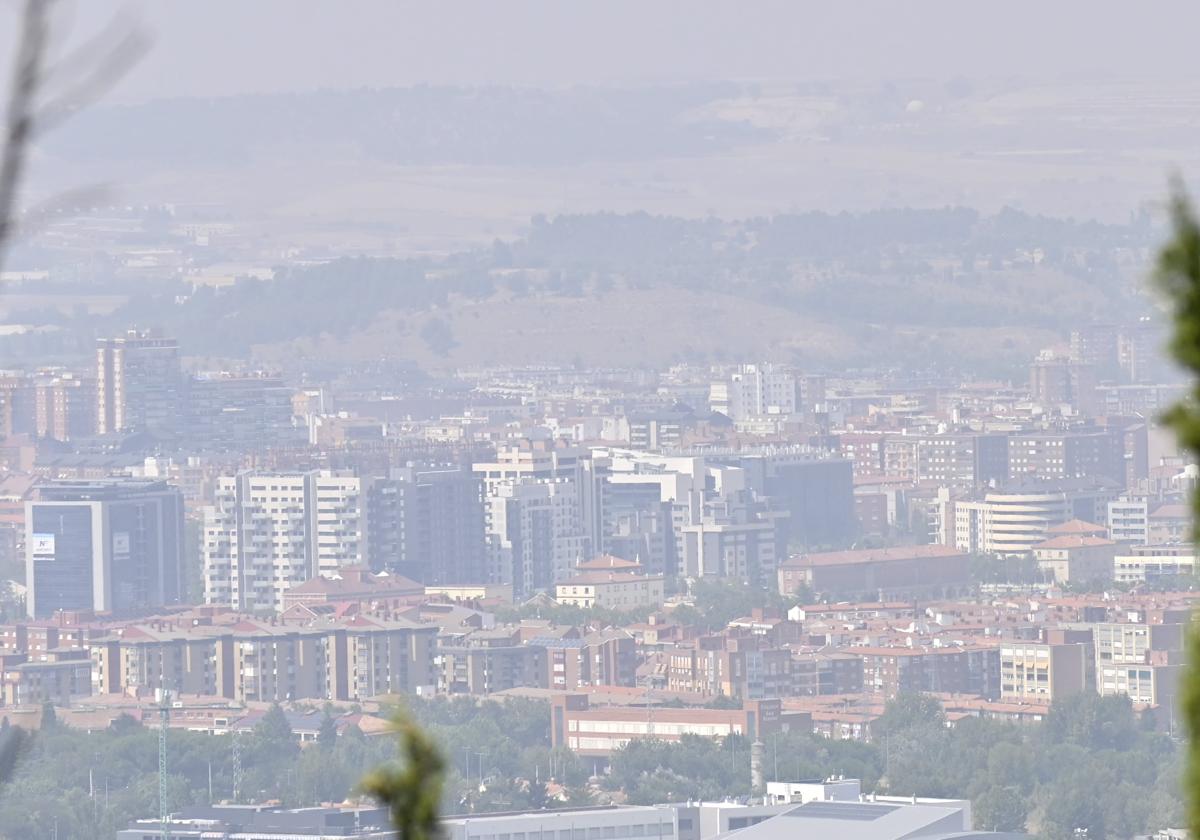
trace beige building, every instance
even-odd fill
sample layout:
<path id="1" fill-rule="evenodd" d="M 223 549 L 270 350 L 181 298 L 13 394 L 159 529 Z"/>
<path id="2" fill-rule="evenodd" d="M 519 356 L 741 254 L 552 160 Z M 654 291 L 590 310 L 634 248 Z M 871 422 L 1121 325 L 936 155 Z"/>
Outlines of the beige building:
<path id="1" fill-rule="evenodd" d="M 1033 545 L 1033 553 L 1039 568 L 1052 575 L 1056 583 L 1087 583 L 1095 581 L 1107 582 L 1113 579 L 1114 560 L 1118 546 L 1114 541 L 1094 536 L 1059 535 Z"/>
<path id="2" fill-rule="evenodd" d="M 660 576 L 647 576 L 618 572 L 588 571 L 583 572 L 556 585 L 555 599 L 558 603 L 586 608 L 598 607 L 605 609 L 627 610 L 643 607 L 659 607 L 664 601 L 664 578 Z"/>
<path id="3" fill-rule="evenodd" d="M 1001 700 L 1046 703 L 1076 694 L 1084 690 L 1087 684 L 1087 645 L 1079 643 L 1057 644 L 1034 642 L 1006 641 L 1000 651 L 1001 681 Z"/>
<path id="4" fill-rule="evenodd" d="M 163 688 L 182 693 L 225 697 L 242 702 L 265 702 L 307 699 L 348 700 L 360 701 L 386 694 L 432 692 L 438 678 L 434 668 L 437 627 L 398 618 L 380 619 L 357 616 L 346 619 L 316 619 L 302 623 L 272 623 L 244 620 L 232 625 L 205 625 L 187 628 L 130 626 L 90 643 L 92 692 L 99 694 L 118 694 L 138 690 Z"/>

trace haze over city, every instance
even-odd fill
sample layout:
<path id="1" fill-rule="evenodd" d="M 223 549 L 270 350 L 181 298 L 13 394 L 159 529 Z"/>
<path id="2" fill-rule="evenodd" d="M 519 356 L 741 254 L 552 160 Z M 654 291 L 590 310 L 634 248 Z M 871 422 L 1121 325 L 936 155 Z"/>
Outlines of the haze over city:
<path id="1" fill-rule="evenodd" d="M 334 837 L 417 840 L 783 840 L 850 835 L 863 840 L 1187 840 L 1192 799 L 1184 774 L 1200 688 L 1187 655 L 1198 586 L 1192 519 L 1200 467 L 1194 450 L 1196 227 L 1186 193 L 1200 171 L 1196 3 L 708 2 L 441 3 L 183 0 L 132 3 L 17 0 L 0 6 L 5 121 L 0 169 L 0 840 Z"/>

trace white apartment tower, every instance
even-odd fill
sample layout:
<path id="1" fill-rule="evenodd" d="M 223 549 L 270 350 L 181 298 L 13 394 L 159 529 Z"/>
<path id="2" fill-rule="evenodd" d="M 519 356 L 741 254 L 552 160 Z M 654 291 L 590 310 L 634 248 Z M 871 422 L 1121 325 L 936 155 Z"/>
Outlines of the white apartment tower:
<path id="1" fill-rule="evenodd" d="M 366 489 L 362 478 L 326 471 L 282 473 L 248 471 L 219 479 L 214 504 L 204 509 L 203 545 L 205 602 L 258 613 L 282 609 L 283 595 L 290 587 L 319 575 L 334 578 L 342 567 L 365 564 L 367 557 Z"/>
<path id="2" fill-rule="evenodd" d="M 725 379 L 712 383 L 710 390 L 710 407 L 714 410 L 725 414 L 735 421 L 743 421 L 768 416 L 786 417 L 799 413 L 801 409 L 797 379 L 792 372 L 772 365 L 742 365 Z"/>

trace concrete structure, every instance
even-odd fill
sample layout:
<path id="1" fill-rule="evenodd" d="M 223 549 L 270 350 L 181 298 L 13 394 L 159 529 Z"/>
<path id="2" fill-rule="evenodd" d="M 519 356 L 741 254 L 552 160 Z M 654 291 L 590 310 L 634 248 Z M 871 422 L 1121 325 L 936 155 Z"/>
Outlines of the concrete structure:
<path id="1" fill-rule="evenodd" d="M 544 652 L 538 661 L 544 664 L 544 672 L 539 674 L 536 685 L 555 690 L 573 691 L 588 687 L 609 686 L 635 686 L 638 661 L 637 645 L 633 637 L 624 630 L 610 628 L 577 637 L 535 637 L 528 642 L 529 647 L 541 647 Z"/>
<path id="2" fill-rule="evenodd" d="M 682 528 L 681 569 L 684 576 L 694 578 L 712 577 L 725 579 L 757 581 L 770 576 L 777 566 L 778 533 L 774 522 L 769 519 L 752 518 L 745 512 L 740 512 L 729 518 L 710 517 Z"/>
<path id="3" fill-rule="evenodd" d="M 248 471 L 218 479 L 214 504 L 203 509 L 203 534 L 204 588 L 206 602 L 254 613 L 282 609 L 287 590 L 318 575 L 335 576 L 342 567 L 365 564 L 367 556 L 368 533 L 364 480 L 327 471 L 276 473 Z"/>
<path id="4" fill-rule="evenodd" d="M 668 690 L 708 697 L 723 696 L 745 701 L 789 696 L 794 688 L 792 652 L 759 636 L 729 638 L 711 636 L 700 638 L 689 644 L 683 644 L 664 652 L 666 685 Z"/>
<path id="5" fill-rule="evenodd" d="M 58 610 L 91 610 L 122 613 L 179 602 L 183 521 L 183 500 L 179 491 L 164 482 L 127 479 L 97 481 L 62 481 L 40 485 L 37 499 L 25 502 L 26 608 L 30 617 L 48 617 Z"/>
<path id="6" fill-rule="evenodd" d="M 1096 381 L 1094 368 L 1089 364 L 1050 354 L 1043 354 L 1030 365 L 1030 394 L 1035 403 L 1046 408 L 1071 407 L 1075 413 L 1090 414 L 1099 400 L 1095 389 Z"/>
<path id="7" fill-rule="evenodd" d="M 555 584 L 570 577 L 574 563 L 592 553 L 590 540 L 584 529 L 578 484 L 568 479 L 526 479 L 496 486 L 494 493 L 485 499 L 489 582 L 512 585 L 515 599 L 522 600 L 538 592 L 552 591 Z"/>
<path id="8" fill-rule="evenodd" d="M 1116 429 L 1081 429 L 1058 432 L 1016 433 L 1008 439 L 1008 475 L 1012 481 L 1061 481 L 1065 479 L 1109 479 L 1122 487 L 1126 486 L 1123 437 Z"/>

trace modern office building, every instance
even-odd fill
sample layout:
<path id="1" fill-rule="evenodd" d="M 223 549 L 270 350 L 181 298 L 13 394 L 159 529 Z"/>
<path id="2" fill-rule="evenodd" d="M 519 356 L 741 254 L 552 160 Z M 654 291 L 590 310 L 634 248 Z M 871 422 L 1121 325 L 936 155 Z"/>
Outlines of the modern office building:
<path id="1" fill-rule="evenodd" d="M 367 505 L 363 479 L 326 470 L 289 473 L 248 471 L 218 479 L 214 504 L 203 509 L 203 548 L 205 602 L 255 612 L 283 609 L 285 593 L 295 585 L 318 575 L 336 576 L 340 567 L 364 565 L 368 555 Z"/>
<path id="2" fill-rule="evenodd" d="M 178 344 L 175 339 L 163 337 L 151 331 L 130 331 L 125 336 L 98 340 L 96 378 L 96 431 L 101 434 L 131 431 L 175 431 L 180 421 L 182 380 Z"/>
<path id="3" fill-rule="evenodd" d="M 225 372 L 206 372 L 191 377 L 186 381 L 183 431 L 189 448 L 198 450 L 229 451 L 263 450 L 270 447 L 303 442 L 308 432 L 293 424 L 292 390 L 277 376 L 260 373 L 240 374 Z"/>
<path id="4" fill-rule="evenodd" d="M 771 500 L 772 506 L 788 515 L 785 525 L 787 542 L 810 546 L 833 547 L 850 544 L 857 534 L 853 489 L 853 465 L 850 460 L 839 458 L 820 458 L 808 453 L 780 453 L 737 457 L 730 462 L 746 470 L 746 485 L 761 496 Z"/>
<path id="5" fill-rule="evenodd" d="M 26 539 L 27 613 L 34 618 L 48 617 L 58 610 L 91 610 L 116 613 L 127 613 L 178 602 L 180 595 L 183 519 L 183 499 L 178 489 L 163 482 L 132 479 L 115 479 L 92 481 L 60 481 L 41 485 L 36 500 L 26 502 Z"/>

